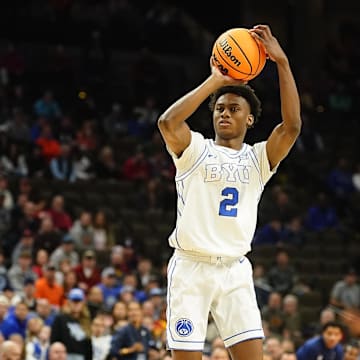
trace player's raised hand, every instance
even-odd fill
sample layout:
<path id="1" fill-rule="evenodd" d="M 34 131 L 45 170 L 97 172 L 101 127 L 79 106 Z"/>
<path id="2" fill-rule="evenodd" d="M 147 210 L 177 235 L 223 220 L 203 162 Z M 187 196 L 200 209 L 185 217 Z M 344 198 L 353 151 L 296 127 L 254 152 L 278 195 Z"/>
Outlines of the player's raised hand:
<path id="1" fill-rule="evenodd" d="M 282 60 L 286 60 L 287 56 L 280 45 L 277 39 L 272 34 L 270 27 L 268 25 L 264 25 L 258 24 L 260 25 L 256 25 L 251 29 L 249 29 L 251 35 L 258 40 L 264 45 L 266 52 L 269 58 L 273 61 L 278 62 Z"/>

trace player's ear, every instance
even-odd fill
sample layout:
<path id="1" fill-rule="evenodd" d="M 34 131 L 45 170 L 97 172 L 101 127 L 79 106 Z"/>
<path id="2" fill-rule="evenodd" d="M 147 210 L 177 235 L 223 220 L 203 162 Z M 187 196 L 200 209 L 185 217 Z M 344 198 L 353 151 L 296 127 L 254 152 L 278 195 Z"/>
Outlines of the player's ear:
<path id="1" fill-rule="evenodd" d="M 253 127 L 254 123 L 254 116 L 251 114 L 249 114 L 247 120 L 247 127 L 249 128 Z"/>

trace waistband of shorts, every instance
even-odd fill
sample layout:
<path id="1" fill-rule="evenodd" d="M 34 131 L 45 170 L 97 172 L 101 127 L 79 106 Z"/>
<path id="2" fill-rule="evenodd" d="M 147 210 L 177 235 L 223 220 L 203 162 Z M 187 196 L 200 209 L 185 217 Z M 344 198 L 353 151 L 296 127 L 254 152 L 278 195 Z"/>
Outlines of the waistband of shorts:
<path id="1" fill-rule="evenodd" d="M 232 263 L 236 261 L 242 262 L 245 258 L 244 256 L 234 257 L 207 255 L 203 254 L 192 251 L 186 251 L 179 249 L 175 249 L 174 254 L 179 257 L 182 258 L 192 260 L 194 261 L 207 263 L 212 264 L 228 264 Z"/>

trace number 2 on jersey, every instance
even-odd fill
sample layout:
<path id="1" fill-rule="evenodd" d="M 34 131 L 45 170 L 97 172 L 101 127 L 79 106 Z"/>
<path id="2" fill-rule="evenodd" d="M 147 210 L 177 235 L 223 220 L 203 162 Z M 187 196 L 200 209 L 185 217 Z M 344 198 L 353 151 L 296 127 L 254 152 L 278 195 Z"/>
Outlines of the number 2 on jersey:
<path id="1" fill-rule="evenodd" d="M 236 206 L 238 202 L 239 198 L 239 194 L 237 189 L 232 187 L 227 187 L 222 190 L 221 195 L 226 198 L 224 198 L 220 203 L 219 210 L 219 216 L 236 217 L 237 215 L 237 210 Z"/>

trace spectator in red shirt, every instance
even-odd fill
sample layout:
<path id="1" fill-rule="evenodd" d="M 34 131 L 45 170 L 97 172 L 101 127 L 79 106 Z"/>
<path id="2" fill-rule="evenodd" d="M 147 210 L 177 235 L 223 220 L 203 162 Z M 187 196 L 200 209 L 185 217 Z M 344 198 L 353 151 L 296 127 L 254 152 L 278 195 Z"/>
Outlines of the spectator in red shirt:
<path id="1" fill-rule="evenodd" d="M 142 147 L 138 147 L 134 155 L 125 160 L 125 162 L 123 165 L 123 175 L 125 179 L 130 180 L 148 180 L 151 175 L 151 168 L 149 162 L 146 158 Z"/>
<path id="2" fill-rule="evenodd" d="M 60 155 L 61 151 L 61 147 L 59 142 L 53 137 L 53 132 L 51 127 L 48 123 L 42 128 L 40 136 L 37 139 L 35 143 L 41 147 L 41 153 L 43 157 L 47 162 L 48 163 L 54 158 Z"/>
<path id="3" fill-rule="evenodd" d="M 101 274 L 96 262 L 96 253 L 92 250 L 87 250 L 83 253 L 81 264 L 75 267 L 75 272 L 77 276 L 78 286 L 81 288 L 87 293 L 90 288 L 100 283 L 101 279 Z"/>
<path id="4" fill-rule="evenodd" d="M 66 211 L 64 207 L 64 197 L 61 195 L 55 195 L 52 200 L 51 207 L 48 211 L 53 221 L 55 228 L 63 232 L 68 232 L 72 225 L 72 220 L 70 216 Z"/>

